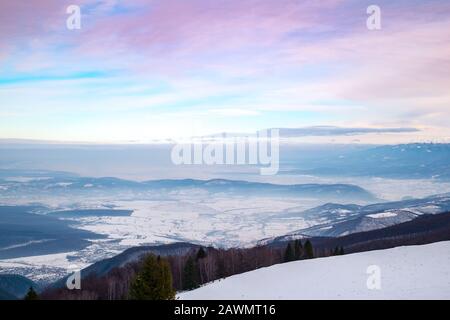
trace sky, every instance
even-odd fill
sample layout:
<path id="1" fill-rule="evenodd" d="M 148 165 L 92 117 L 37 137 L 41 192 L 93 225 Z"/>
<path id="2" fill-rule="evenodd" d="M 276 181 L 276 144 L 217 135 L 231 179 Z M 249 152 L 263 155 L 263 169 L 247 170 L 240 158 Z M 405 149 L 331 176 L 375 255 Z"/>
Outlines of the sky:
<path id="1" fill-rule="evenodd" d="M 297 128 L 315 126 L 335 126 L 353 128 L 416 128 L 407 132 L 367 133 L 354 137 L 339 137 L 343 141 L 374 142 L 450 141 L 450 4 L 448 0 L 408 1 L 362 0 L 110 0 L 97 1 L 77 0 L 1 0 L 0 5 L 0 139 L 31 139 L 100 142 L 146 142 L 160 139 L 207 135 L 222 132 L 253 132 L 266 128 Z M 374 4 L 381 8 L 381 30 L 368 30 L 366 23 L 368 6 Z M 81 29 L 69 30 L 66 25 L 68 5 L 78 5 L 81 9 Z M 321 136 L 318 141 L 331 139 Z"/>

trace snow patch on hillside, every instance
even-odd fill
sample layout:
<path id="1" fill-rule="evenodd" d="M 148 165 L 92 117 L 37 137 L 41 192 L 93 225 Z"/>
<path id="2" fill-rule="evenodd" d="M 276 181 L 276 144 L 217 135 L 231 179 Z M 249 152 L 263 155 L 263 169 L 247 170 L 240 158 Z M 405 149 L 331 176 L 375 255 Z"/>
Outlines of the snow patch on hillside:
<path id="1" fill-rule="evenodd" d="M 376 219 L 384 218 L 395 217 L 397 216 L 397 213 L 395 212 L 388 211 L 380 213 L 376 214 L 373 214 L 367 215 L 368 217 Z"/>
<path id="2" fill-rule="evenodd" d="M 226 279 L 209 284 L 196 290 L 179 294 L 178 299 L 200 299 L 213 300 L 218 299 L 233 300 L 304 299 L 432 299 L 450 299 L 450 241 L 420 246 L 400 247 L 392 249 L 367 252 L 348 255 L 300 261 L 278 265 L 230 277 Z M 379 266 L 381 273 L 381 290 L 368 290 L 367 283 L 369 277 L 368 266 Z"/>

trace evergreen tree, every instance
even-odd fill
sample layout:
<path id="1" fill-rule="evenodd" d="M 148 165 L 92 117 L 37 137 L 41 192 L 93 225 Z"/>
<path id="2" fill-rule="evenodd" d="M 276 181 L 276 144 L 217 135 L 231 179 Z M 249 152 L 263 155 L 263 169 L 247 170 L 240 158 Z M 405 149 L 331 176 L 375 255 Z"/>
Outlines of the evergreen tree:
<path id="1" fill-rule="evenodd" d="M 289 242 L 286 248 L 284 256 L 284 262 L 290 262 L 295 260 L 295 253 L 290 242 Z"/>
<path id="2" fill-rule="evenodd" d="M 345 254 L 344 249 L 342 246 L 339 251 L 339 255 L 344 255 Z"/>
<path id="3" fill-rule="evenodd" d="M 226 270 L 224 258 L 219 256 L 217 259 L 217 264 L 216 262 L 217 270 L 217 277 L 220 278 L 225 278 L 226 276 Z"/>
<path id="4" fill-rule="evenodd" d="M 30 287 L 25 297 L 24 296 L 24 300 L 39 300 L 38 294 L 37 294 L 33 288 L 34 287 Z"/>
<path id="5" fill-rule="evenodd" d="M 302 258 L 303 254 L 303 246 L 301 240 L 297 240 L 299 239 L 295 240 L 294 245 L 295 256 L 295 260 L 300 260 Z"/>
<path id="6" fill-rule="evenodd" d="M 129 295 L 130 299 L 135 300 L 173 300 L 175 297 L 175 292 L 172 285 L 172 275 L 169 263 L 165 259 L 157 258 L 150 254 L 144 261 L 142 270 L 137 274 L 131 285 Z"/>
<path id="7" fill-rule="evenodd" d="M 339 255 L 339 250 L 338 246 L 336 246 L 333 252 L 333 254 L 334 256 Z"/>
<path id="8" fill-rule="evenodd" d="M 196 257 L 196 261 L 206 258 L 207 255 L 204 249 L 201 247 L 198 251 Z"/>
<path id="9" fill-rule="evenodd" d="M 199 272 L 198 267 L 194 260 L 190 255 L 185 265 L 183 272 L 183 289 L 186 290 L 191 290 L 199 287 Z"/>
<path id="10" fill-rule="evenodd" d="M 305 243 L 304 247 L 305 251 L 305 255 L 307 259 L 311 259 L 314 258 L 314 252 L 313 247 L 309 239 Z"/>

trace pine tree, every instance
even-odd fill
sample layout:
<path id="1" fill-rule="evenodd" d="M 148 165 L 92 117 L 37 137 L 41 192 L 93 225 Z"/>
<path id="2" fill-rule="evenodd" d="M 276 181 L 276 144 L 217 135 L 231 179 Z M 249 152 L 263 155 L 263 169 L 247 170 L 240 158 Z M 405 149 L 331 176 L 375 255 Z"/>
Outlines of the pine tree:
<path id="1" fill-rule="evenodd" d="M 226 276 L 226 270 L 224 258 L 219 256 L 217 259 L 216 265 L 217 271 L 217 277 L 220 278 L 225 278 Z"/>
<path id="2" fill-rule="evenodd" d="M 339 251 L 339 255 L 344 255 L 345 254 L 344 249 L 342 246 Z"/>
<path id="3" fill-rule="evenodd" d="M 305 243 L 304 247 L 305 251 L 305 255 L 307 259 L 311 259 L 314 258 L 314 252 L 313 247 L 309 239 Z"/>
<path id="4" fill-rule="evenodd" d="M 199 272 L 198 267 L 191 255 L 187 260 L 186 264 L 183 271 L 183 289 L 186 290 L 191 290 L 199 287 Z"/>
<path id="5" fill-rule="evenodd" d="M 144 261 L 142 270 L 137 274 L 131 285 L 129 295 L 130 299 L 135 300 L 173 300 L 175 297 L 175 292 L 172 285 L 172 276 L 170 266 L 168 262 L 160 257 L 156 258 L 152 255 L 149 255 Z"/>
<path id="6" fill-rule="evenodd" d="M 37 294 L 33 288 L 34 287 L 30 287 L 25 297 L 24 296 L 24 300 L 39 300 L 38 294 Z"/>
<path id="7" fill-rule="evenodd" d="M 284 262 L 290 262 L 295 260 L 295 253 L 290 242 L 289 242 L 286 248 L 284 256 Z"/>
<path id="8" fill-rule="evenodd" d="M 335 256 L 339 255 L 339 250 L 338 246 L 336 246 L 333 252 L 334 257 Z"/>
<path id="9" fill-rule="evenodd" d="M 206 258 L 207 255 L 204 249 L 201 247 L 198 251 L 196 257 L 196 261 Z"/>
<path id="10" fill-rule="evenodd" d="M 294 245 L 295 256 L 295 260 L 300 260 L 302 258 L 303 254 L 303 246 L 301 240 L 297 240 L 299 239 L 295 240 Z"/>

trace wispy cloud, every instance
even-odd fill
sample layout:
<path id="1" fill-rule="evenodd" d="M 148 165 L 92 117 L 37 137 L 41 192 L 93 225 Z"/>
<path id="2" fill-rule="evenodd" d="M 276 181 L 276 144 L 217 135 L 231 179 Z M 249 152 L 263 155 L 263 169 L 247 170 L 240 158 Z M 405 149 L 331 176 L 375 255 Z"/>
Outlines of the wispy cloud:
<path id="1" fill-rule="evenodd" d="M 416 133 L 420 131 L 419 129 L 415 128 L 373 128 L 355 127 L 351 128 L 328 126 L 312 126 L 314 127 L 294 128 L 278 128 L 281 137 L 287 137 L 315 136 L 340 136 L 345 135 L 349 136 L 356 135 L 362 135 L 370 133 Z"/>
<path id="2" fill-rule="evenodd" d="M 444 0 L 416 1 L 377 1 L 382 10 L 382 31 L 369 31 L 366 27 L 366 8 L 372 1 L 314 0 L 231 0 L 227 1 L 183 0 L 77 1 L 82 10 L 82 30 L 66 30 L 66 7 L 73 2 L 64 0 L 24 1 L 3 0 L 0 4 L 0 95 L 1 102 L 0 136 L 25 138 L 32 137 L 83 140 L 80 133 L 93 140 L 110 138 L 137 139 L 161 136 L 203 134 L 224 131 L 255 130 L 268 127 L 294 127 L 326 124 L 345 127 L 392 128 L 420 128 L 421 132 L 402 132 L 420 136 L 430 130 L 445 137 L 450 135 L 446 121 L 450 105 L 450 3 Z"/>

